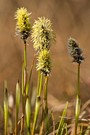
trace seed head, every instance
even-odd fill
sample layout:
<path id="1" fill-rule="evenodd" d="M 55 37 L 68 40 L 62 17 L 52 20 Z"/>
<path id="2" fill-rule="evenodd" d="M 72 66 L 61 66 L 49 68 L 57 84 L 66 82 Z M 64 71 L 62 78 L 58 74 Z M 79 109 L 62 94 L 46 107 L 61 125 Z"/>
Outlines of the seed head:
<path id="1" fill-rule="evenodd" d="M 32 35 L 31 35 L 33 43 L 34 43 L 34 47 L 36 51 L 41 51 L 43 49 L 49 49 L 52 41 L 55 39 L 54 34 L 52 29 L 52 25 L 49 19 L 45 19 L 45 17 L 40 17 L 42 18 L 38 18 L 37 22 L 36 20 L 32 28 Z"/>
<path id="2" fill-rule="evenodd" d="M 51 70 L 51 61 L 49 51 L 46 49 L 45 49 L 41 51 L 38 56 L 37 61 L 38 59 L 37 68 L 36 66 L 37 70 L 41 70 L 41 72 L 45 75 L 49 75 L 49 74 Z"/>
<path id="3" fill-rule="evenodd" d="M 68 42 L 68 49 L 69 53 L 73 58 L 73 62 L 81 63 L 84 59 L 84 56 L 83 58 L 81 47 L 80 49 L 76 40 L 72 38 L 70 38 Z"/>
<path id="4" fill-rule="evenodd" d="M 27 8 L 26 10 L 23 6 L 23 8 L 17 9 L 16 13 L 15 14 L 15 19 L 17 20 L 16 25 L 16 34 L 19 35 L 20 35 L 21 39 L 23 39 L 25 42 L 26 40 L 30 34 L 31 27 L 30 22 L 30 17 L 31 13 L 28 13 L 27 10 Z"/>

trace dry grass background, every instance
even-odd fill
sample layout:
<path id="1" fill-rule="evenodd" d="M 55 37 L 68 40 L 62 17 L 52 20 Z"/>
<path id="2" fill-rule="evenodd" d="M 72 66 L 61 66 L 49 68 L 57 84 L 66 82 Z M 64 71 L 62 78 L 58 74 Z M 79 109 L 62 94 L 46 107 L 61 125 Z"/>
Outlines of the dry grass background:
<path id="1" fill-rule="evenodd" d="M 56 42 L 57 43 L 52 46 L 52 58 L 53 64 L 52 71 L 49 82 L 49 94 L 56 98 L 60 100 L 70 100 L 74 99 L 75 95 L 76 85 L 76 75 L 77 71 L 76 69 L 76 65 L 72 63 L 67 51 L 67 41 L 70 36 L 75 38 L 79 42 L 80 46 L 83 50 L 85 57 L 85 63 L 84 61 L 81 67 L 81 98 L 84 102 L 90 98 L 90 44 L 90 0 L 0 0 L 0 104 L 2 104 L 3 100 L 2 101 L 3 93 L 3 84 L 4 80 L 8 80 L 8 87 L 10 92 L 14 94 L 15 90 L 15 85 L 17 81 L 17 80 L 21 78 L 21 69 L 23 57 L 23 44 L 21 40 L 17 37 L 15 35 L 15 25 L 14 14 L 18 7 L 20 7 L 24 6 L 30 12 L 32 12 L 32 23 L 40 16 L 44 16 L 47 18 L 51 19 L 51 20 L 53 24 L 53 28 L 56 34 Z M 31 42 L 29 38 L 28 45 L 28 69 L 29 69 L 34 53 L 32 42 Z M 34 68 L 33 77 L 33 85 L 36 86 L 37 74 L 37 73 Z M 49 99 L 49 103 L 50 101 L 52 104 L 53 99 L 50 95 Z"/>

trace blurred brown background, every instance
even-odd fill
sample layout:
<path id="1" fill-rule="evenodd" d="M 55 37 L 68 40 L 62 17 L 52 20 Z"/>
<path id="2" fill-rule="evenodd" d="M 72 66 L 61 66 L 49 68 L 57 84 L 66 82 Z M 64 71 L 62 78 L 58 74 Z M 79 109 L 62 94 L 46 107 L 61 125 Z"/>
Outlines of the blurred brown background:
<path id="1" fill-rule="evenodd" d="M 68 100 L 73 99 L 75 98 L 77 74 L 77 66 L 76 64 L 72 64 L 72 61 L 67 51 L 67 41 L 70 36 L 76 39 L 78 42 L 81 48 L 83 48 L 83 52 L 85 57 L 85 61 L 82 63 L 81 68 L 81 97 L 83 101 L 85 101 L 89 99 L 90 95 L 90 45 L 90 0 L 0 0 L 0 103 L 2 103 L 3 91 L 3 86 L 4 80 L 8 80 L 8 87 L 10 92 L 14 94 L 15 90 L 15 85 L 18 79 L 21 79 L 21 69 L 23 57 L 23 42 L 18 38 L 20 37 L 15 36 L 15 25 L 16 21 L 14 20 L 14 16 L 15 12 L 19 7 L 23 7 L 27 8 L 28 12 L 32 12 L 32 23 L 39 17 L 44 16 L 52 21 L 53 25 L 53 28 L 56 34 L 56 44 L 53 45 L 51 49 L 53 67 L 52 68 L 52 72 L 50 76 L 49 85 L 49 94 L 53 95 L 55 97 L 60 100 Z M 34 53 L 33 45 L 29 38 L 28 43 L 28 69 L 29 69 Z M 36 86 L 37 74 L 37 73 L 34 68 L 32 81 L 34 86 Z"/>

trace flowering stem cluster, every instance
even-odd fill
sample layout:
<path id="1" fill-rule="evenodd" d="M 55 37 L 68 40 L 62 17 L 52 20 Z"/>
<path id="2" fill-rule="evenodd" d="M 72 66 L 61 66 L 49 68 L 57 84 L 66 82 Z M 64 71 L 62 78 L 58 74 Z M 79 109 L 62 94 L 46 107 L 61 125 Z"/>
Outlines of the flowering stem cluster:
<path id="1" fill-rule="evenodd" d="M 60 135 L 66 134 L 67 135 L 71 133 L 68 127 L 68 123 L 66 122 L 69 122 L 66 116 L 67 106 L 68 108 L 68 103 L 67 103 L 65 108 L 60 119 L 59 125 L 58 123 L 56 126 L 54 116 L 52 111 L 52 117 L 51 119 L 51 114 L 48 113 L 48 105 L 47 101 L 48 97 L 48 78 L 50 74 L 51 70 L 51 66 L 50 49 L 52 43 L 55 39 L 52 28 L 52 25 L 49 19 L 44 18 L 46 17 L 41 17 L 36 20 L 31 30 L 30 17 L 30 15 L 25 8 L 21 8 L 16 11 L 15 15 L 16 23 L 16 34 L 20 36 L 20 37 L 23 41 L 24 45 L 24 53 L 22 69 L 22 92 L 20 87 L 19 80 L 16 85 L 15 107 L 14 106 L 14 99 L 10 98 L 9 94 L 8 93 L 7 84 L 5 81 L 4 90 L 4 107 L 2 111 L 4 112 L 4 133 L 5 135 L 9 134 L 13 134 L 17 135 L 18 134 L 23 135 L 25 134 L 30 135 L 41 134 L 39 135 L 48 134 L 51 132 L 53 127 L 53 134 Z M 69 53 L 73 60 L 73 62 L 77 63 L 78 66 L 77 71 L 77 91 L 76 98 L 75 119 L 75 135 L 79 134 L 77 129 L 79 124 L 80 106 L 81 105 L 80 100 L 80 70 L 81 64 L 84 59 L 82 51 L 78 44 L 76 40 L 72 38 L 70 38 L 68 42 L 68 49 Z M 34 48 L 36 52 L 36 53 L 34 58 L 37 56 L 37 61 L 36 68 L 38 72 L 38 74 L 37 93 L 35 102 L 33 102 L 30 95 L 31 93 L 34 100 L 33 96 L 33 92 L 29 93 L 29 92 L 31 81 L 32 72 L 34 63 L 34 59 L 33 60 L 31 66 L 30 72 L 28 76 L 27 71 L 27 40 L 30 35 L 31 32 L 31 36 L 33 43 Z M 13 132 L 13 118 L 12 116 L 13 108 L 15 108 L 15 109 L 15 128 Z M 83 132 L 83 126 L 80 125 L 80 134 L 88 134 L 88 132 L 89 126 L 88 125 L 86 131 Z M 41 116 L 40 124 L 38 127 L 37 122 L 37 121 L 39 117 L 40 108 L 40 106 L 42 111 Z M 22 101 L 22 114 L 19 120 L 19 115 L 20 101 Z M 32 119 L 33 114 L 32 109 L 33 111 L 32 107 L 34 104 L 35 103 L 34 122 Z M 43 96 L 40 95 L 43 93 Z M 41 102 L 42 100 L 42 104 L 41 106 Z M 37 126 L 37 130 L 35 130 L 36 128 Z"/>
<path id="2" fill-rule="evenodd" d="M 38 72 L 38 81 L 37 92 L 37 96 L 35 110 L 34 122 L 33 126 L 32 135 L 34 134 L 34 132 L 37 120 L 40 107 L 41 97 L 42 88 L 43 82 L 43 76 L 45 77 L 44 90 L 44 103 L 45 105 L 44 110 L 48 110 L 47 101 L 47 93 L 48 77 L 51 71 L 51 66 L 50 51 L 50 47 L 53 40 L 54 42 L 54 36 L 52 28 L 52 25 L 49 19 L 45 19 L 45 17 L 40 17 L 42 18 L 38 18 L 37 22 L 36 20 L 32 28 L 32 32 L 31 35 L 33 43 L 34 48 L 37 53 L 37 64 L 36 68 Z M 28 103 L 26 99 L 25 96 L 28 96 L 28 89 L 27 72 L 27 44 L 26 42 L 28 37 L 29 37 L 31 29 L 31 25 L 29 21 L 30 13 L 29 14 L 25 8 L 21 8 L 19 9 L 18 9 L 15 15 L 15 19 L 17 20 L 16 27 L 16 33 L 21 36 L 19 37 L 23 40 L 24 44 L 24 62 L 22 68 L 22 93 L 23 111 L 24 116 L 25 114 L 25 103 L 29 104 Z M 28 114 L 27 111 L 26 114 Z"/>

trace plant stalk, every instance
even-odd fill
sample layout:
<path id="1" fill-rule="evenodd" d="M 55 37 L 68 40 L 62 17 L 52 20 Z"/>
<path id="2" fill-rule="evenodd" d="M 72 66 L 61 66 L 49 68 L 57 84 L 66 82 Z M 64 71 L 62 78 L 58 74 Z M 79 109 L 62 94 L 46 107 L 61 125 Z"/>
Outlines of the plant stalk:
<path id="1" fill-rule="evenodd" d="M 25 104 L 26 100 L 25 102 L 26 98 L 26 91 L 27 77 L 27 45 L 25 40 L 24 42 L 24 59 L 22 67 L 22 113 L 23 119 L 22 126 L 22 130 L 24 130 L 24 125 L 25 111 Z"/>
<path id="2" fill-rule="evenodd" d="M 76 103 L 75 116 L 75 135 L 77 135 L 77 133 L 78 121 L 80 113 L 80 63 L 78 63 L 78 74 L 77 78 L 78 76 L 77 81 L 77 90 Z"/>
<path id="3" fill-rule="evenodd" d="M 48 76 L 45 76 L 45 80 L 44 89 L 44 109 L 46 113 L 48 109 L 47 99 L 48 93 L 47 94 L 48 81 Z"/>
<path id="4" fill-rule="evenodd" d="M 42 74 L 39 70 L 38 73 L 38 78 L 37 91 L 37 95 L 36 100 L 35 109 L 34 120 L 32 132 L 32 135 L 34 135 L 34 133 L 37 121 L 40 108 L 41 98 L 42 84 L 43 76 L 42 78 Z"/>

